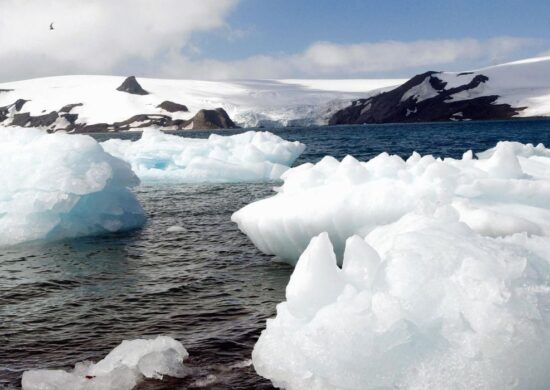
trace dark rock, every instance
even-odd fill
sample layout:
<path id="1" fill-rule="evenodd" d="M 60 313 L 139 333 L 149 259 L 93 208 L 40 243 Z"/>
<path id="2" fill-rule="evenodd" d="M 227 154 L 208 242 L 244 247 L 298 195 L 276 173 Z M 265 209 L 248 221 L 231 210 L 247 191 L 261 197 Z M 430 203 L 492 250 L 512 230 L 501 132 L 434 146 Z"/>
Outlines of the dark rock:
<path id="1" fill-rule="evenodd" d="M 143 89 L 136 79 L 135 76 L 131 76 L 127 78 L 126 78 L 122 84 L 116 90 L 132 94 L 141 95 L 146 95 L 150 93 Z"/>
<path id="2" fill-rule="evenodd" d="M 126 130 L 132 128 L 138 128 L 154 126 L 165 127 L 171 125 L 171 119 L 168 115 L 154 114 L 140 114 L 132 117 L 124 121 L 114 123 L 112 127 L 116 130 Z"/>
<path id="3" fill-rule="evenodd" d="M 336 112 L 329 120 L 329 125 L 375 123 L 444 121 L 468 119 L 480 120 L 497 119 L 509 119 L 525 108 L 514 108 L 507 104 L 494 104 L 499 97 L 495 95 L 477 97 L 471 99 L 451 100 L 454 94 L 473 89 L 489 80 L 487 76 L 479 74 L 474 77 L 466 84 L 453 88 L 445 89 L 447 84 L 436 76 L 438 72 L 428 72 L 415 76 L 400 86 L 390 91 L 365 99 L 360 99 L 353 102 L 347 107 Z M 404 100 L 405 94 L 426 80 L 437 91 L 437 95 L 420 101 L 413 95 Z"/>
<path id="4" fill-rule="evenodd" d="M 78 114 L 64 113 L 63 112 L 60 116 L 66 120 L 73 126 L 78 118 Z"/>
<path id="5" fill-rule="evenodd" d="M 82 124 L 76 125 L 73 130 L 73 132 L 78 133 L 90 133 L 103 132 L 107 132 L 109 129 L 109 124 L 105 123 L 98 123 L 96 124 L 86 125 Z"/>
<path id="6" fill-rule="evenodd" d="M 230 118 L 227 113 L 223 108 L 219 108 L 212 110 L 202 109 L 192 118 L 184 123 L 184 128 L 195 129 L 208 129 L 231 128 L 238 128 L 235 124 Z"/>
<path id="7" fill-rule="evenodd" d="M 12 122 L 9 124 L 13 126 L 28 127 L 46 127 L 52 125 L 56 121 L 59 116 L 55 110 L 47 114 L 36 116 L 31 116 L 29 112 L 14 114 Z"/>
<path id="8" fill-rule="evenodd" d="M 23 127 L 29 122 L 30 118 L 30 113 L 26 112 L 28 113 L 23 113 L 15 114 L 11 123 L 12 126 L 18 126 Z"/>
<path id="9" fill-rule="evenodd" d="M 178 112 L 189 112 L 188 108 L 184 105 L 176 103 L 169 101 L 163 101 L 162 103 L 157 106 L 157 108 L 160 108 L 171 113 Z"/>
<path id="10" fill-rule="evenodd" d="M 53 111 L 49 113 L 44 115 L 36 116 L 30 116 L 28 125 L 31 127 L 46 127 L 51 125 L 56 121 L 59 116 L 57 112 Z"/>
<path id="11" fill-rule="evenodd" d="M 429 81 L 430 85 L 436 90 L 439 91 L 444 90 L 447 83 L 440 79 L 434 76 L 430 76 Z"/>
<path id="12" fill-rule="evenodd" d="M 0 93 L 5 93 L 15 91 L 12 89 L 0 89 Z"/>
<path id="13" fill-rule="evenodd" d="M 83 106 L 83 104 L 81 103 L 75 103 L 73 104 L 68 104 L 62 107 L 59 111 L 61 113 L 70 113 L 72 109 L 79 106 Z"/>
<path id="14" fill-rule="evenodd" d="M 22 99 L 18 99 L 13 105 L 14 106 L 16 111 L 20 112 L 25 103 L 29 101 L 29 100 Z"/>

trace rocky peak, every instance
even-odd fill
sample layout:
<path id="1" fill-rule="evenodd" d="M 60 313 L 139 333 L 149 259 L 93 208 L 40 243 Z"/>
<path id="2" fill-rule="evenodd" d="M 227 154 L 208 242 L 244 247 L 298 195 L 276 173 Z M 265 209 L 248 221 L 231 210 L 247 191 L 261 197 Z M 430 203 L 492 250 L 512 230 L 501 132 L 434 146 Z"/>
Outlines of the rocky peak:
<path id="1" fill-rule="evenodd" d="M 122 84 L 117 88 L 118 91 L 125 92 L 130 94 L 143 95 L 148 95 L 149 93 L 141 87 L 141 86 L 137 81 L 134 75 L 126 78 Z"/>

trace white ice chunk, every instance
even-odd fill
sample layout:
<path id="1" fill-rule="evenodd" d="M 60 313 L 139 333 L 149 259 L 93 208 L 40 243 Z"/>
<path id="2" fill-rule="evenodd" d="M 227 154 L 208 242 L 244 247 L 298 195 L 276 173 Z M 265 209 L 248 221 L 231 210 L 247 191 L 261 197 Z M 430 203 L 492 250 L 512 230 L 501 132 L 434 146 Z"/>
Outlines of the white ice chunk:
<path id="1" fill-rule="evenodd" d="M 22 380 L 23 390 L 131 390 L 145 378 L 161 379 L 165 376 L 178 377 L 184 377 L 187 373 L 186 369 L 181 363 L 188 358 L 188 353 L 181 343 L 170 337 L 164 336 L 159 336 L 154 339 L 146 339 L 126 340 L 114 349 L 102 360 L 95 364 L 88 362 L 77 364 L 73 370 L 69 372 L 61 370 L 33 370 L 24 372 Z"/>
<path id="2" fill-rule="evenodd" d="M 81 135 L 70 135 L 61 133 L 49 134 L 41 130 L 24 128 L 5 128 L 0 130 L 0 246 L 42 239 L 52 240 L 126 230 L 141 226 L 145 219 L 143 210 L 129 189 L 140 182 L 127 163 L 106 153 L 92 137 Z"/>
<path id="3" fill-rule="evenodd" d="M 208 139 L 186 138 L 164 133 L 156 129 L 145 129 L 139 141 L 112 139 L 102 143 L 103 148 L 109 153 L 130 163 L 133 169 L 142 180 L 153 181 L 204 182 L 244 182 L 277 180 L 304 150 L 305 146 L 297 141 L 289 142 L 269 132 L 257 132 L 251 131 L 230 136 L 210 135 Z"/>
<path id="4" fill-rule="evenodd" d="M 259 374 L 271 380 L 275 386 L 289 390 L 306 389 L 531 389 L 546 388 L 550 382 L 548 363 L 550 359 L 550 258 L 547 240 L 519 235 L 504 239 L 481 236 L 458 220 L 458 214 L 447 205 L 433 212 L 409 213 L 394 223 L 374 228 L 364 241 L 356 235 L 347 241 L 342 272 L 334 265 L 335 257 L 326 232 L 314 238 L 298 262 L 287 289 L 286 301 L 277 306 L 277 317 L 269 320 L 252 352 L 253 364 Z"/>
<path id="5" fill-rule="evenodd" d="M 252 203 L 233 214 L 232 219 L 263 253 L 275 255 L 291 264 L 295 263 L 312 238 L 322 232 L 327 232 L 334 246 L 338 259 L 341 264 L 346 239 L 354 235 L 364 237 L 377 227 L 395 222 L 407 214 L 415 211 L 430 210 L 447 205 L 458 211 L 459 219 L 479 234 L 494 237 L 504 237 L 521 234 L 550 236 L 550 150 L 541 145 L 535 146 L 509 142 L 499 142 L 495 148 L 479 154 L 477 160 L 470 151 L 465 153 L 461 159 L 440 159 L 415 153 L 404 162 L 400 157 L 383 153 L 366 162 L 360 162 L 349 155 L 340 162 L 331 157 L 325 157 L 316 164 L 305 164 L 289 170 L 282 176 L 284 183 L 272 197 Z"/>
<path id="6" fill-rule="evenodd" d="M 166 230 L 166 232 L 176 233 L 179 232 L 186 232 L 186 229 L 184 227 L 176 225 L 175 225 L 168 227 Z"/>

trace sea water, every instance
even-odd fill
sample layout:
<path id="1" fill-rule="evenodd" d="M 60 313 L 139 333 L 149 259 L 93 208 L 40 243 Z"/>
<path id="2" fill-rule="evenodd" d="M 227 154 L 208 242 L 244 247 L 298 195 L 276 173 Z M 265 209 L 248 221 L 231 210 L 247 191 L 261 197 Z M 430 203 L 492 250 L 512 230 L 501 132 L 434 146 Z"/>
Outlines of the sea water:
<path id="1" fill-rule="evenodd" d="M 0 256 L 0 386 L 18 388 L 23 370 L 43 368 L 71 368 L 78 362 L 89 360 L 98 361 L 123 340 L 158 335 L 169 335 L 180 341 L 188 350 L 190 357 L 186 364 L 192 371 L 186 378 L 144 382 L 139 389 L 165 389 L 202 387 L 219 388 L 270 388 L 269 382 L 256 375 L 249 362 L 252 348 L 267 319 L 275 315 L 275 305 L 284 299 L 284 290 L 292 271 L 291 267 L 259 252 L 229 219 L 232 213 L 250 202 L 272 195 L 272 187 L 277 183 L 219 184 L 204 184 L 144 183 L 135 190 L 138 199 L 144 207 L 148 220 L 143 228 L 128 233 L 47 243 L 34 243 L 3 249 Z M 355 126 L 309 128 L 267 129 L 288 140 L 298 140 L 308 146 L 296 164 L 319 161 L 326 154 L 340 159 L 349 154 L 365 161 L 384 151 L 406 157 L 414 151 L 437 156 L 460 157 L 465 150 L 482 151 L 493 146 L 500 140 L 550 144 L 550 120 L 515 120 L 511 121 Z M 100 142 L 113 137 L 137 140 L 139 133 L 94 134 Z M 211 132 L 184 132 L 175 134 L 204 138 Z M 218 132 L 231 135 L 241 130 Z"/>

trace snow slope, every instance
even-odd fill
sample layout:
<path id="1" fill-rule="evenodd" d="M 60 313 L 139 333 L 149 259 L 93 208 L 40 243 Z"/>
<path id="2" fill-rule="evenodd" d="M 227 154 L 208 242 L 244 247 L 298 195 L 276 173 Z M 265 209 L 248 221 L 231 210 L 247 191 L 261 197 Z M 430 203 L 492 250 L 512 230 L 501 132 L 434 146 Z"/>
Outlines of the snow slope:
<path id="1" fill-rule="evenodd" d="M 505 103 L 515 107 L 528 107 L 519 113 L 519 117 L 550 116 L 550 69 L 550 56 L 548 57 L 539 57 L 497 65 L 466 72 L 443 72 L 433 75 L 447 83 L 445 90 L 469 83 L 477 75 L 483 75 L 488 77 L 488 81 L 480 84 L 477 88 L 460 92 L 452 97 L 453 101 L 469 99 L 481 96 L 494 95 L 500 96 L 495 103 Z M 423 83 L 421 88 L 417 88 L 408 92 L 404 95 L 403 100 L 413 95 L 417 95 L 417 102 L 430 98 L 439 93 L 427 83 Z"/>
<path id="2" fill-rule="evenodd" d="M 467 83 L 479 73 L 489 78 L 488 82 L 480 84 L 476 89 L 467 91 L 458 96 L 454 95 L 453 100 L 470 99 L 479 96 L 496 95 L 500 96 L 496 103 L 504 103 L 509 104 L 513 107 L 528 107 L 519 113 L 518 117 L 550 116 L 550 70 L 550 56 L 529 59 L 507 63 L 475 70 L 470 74 L 462 74 L 455 72 L 445 72 L 435 75 L 448 83 L 446 89 Z"/>
<path id="3" fill-rule="evenodd" d="M 60 76 L 5 83 L 0 85 L 0 90 L 14 90 L 0 93 L 0 107 L 12 104 L 18 99 L 29 99 L 22 111 L 29 112 L 34 116 L 57 110 L 67 104 L 82 103 L 82 107 L 75 107 L 71 112 L 79 115 L 77 123 L 111 123 L 125 120 L 137 114 L 168 114 L 155 106 L 166 100 L 186 105 L 190 111 L 170 115 L 175 119 L 189 119 L 200 109 L 224 108 L 235 122 L 244 127 L 255 127 L 263 124 L 267 125 L 282 126 L 294 123 L 308 124 L 325 123 L 329 114 L 325 112 L 378 89 L 392 87 L 404 81 L 399 79 L 375 80 L 266 80 L 220 81 L 176 80 L 138 78 L 138 83 L 151 94 L 140 96 L 117 91 L 116 88 L 124 81 L 124 77 L 110 76 Z"/>

